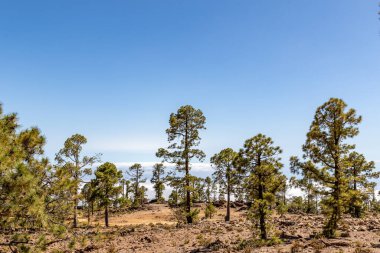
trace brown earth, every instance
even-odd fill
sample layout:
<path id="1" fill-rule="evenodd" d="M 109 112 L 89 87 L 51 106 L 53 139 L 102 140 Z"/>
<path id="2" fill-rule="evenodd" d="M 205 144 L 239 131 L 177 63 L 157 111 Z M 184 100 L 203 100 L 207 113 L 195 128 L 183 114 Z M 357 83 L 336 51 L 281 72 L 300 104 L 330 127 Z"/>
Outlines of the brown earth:
<path id="1" fill-rule="evenodd" d="M 224 222 L 225 209 L 218 209 L 217 214 L 210 220 L 201 219 L 197 224 L 178 226 L 171 210 L 163 204 L 151 204 L 146 206 L 144 210 L 121 214 L 112 214 L 110 221 L 111 227 L 104 229 L 101 214 L 92 221 L 92 226 L 88 227 L 84 226 L 86 219 L 81 219 L 83 227 L 77 229 L 62 240 L 49 245 L 46 251 L 51 252 L 159 252 L 301 252 L 353 252 L 357 253 L 372 252 L 380 252 L 380 217 L 375 214 L 362 219 L 355 219 L 346 217 L 341 225 L 340 237 L 333 239 L 327 239 L 319 237 L 324 221 L 324 217 L 320 215 L 288 214 L 283 217 L 275 216 L 273 220 L 274 225 L 271 233 L 276 235 L 282 240 L 279 244 L 272 246 L 260 246 L 258 241 L 252 240 L 253 234 L 252 226 L 246 219 L 246 212 L 232 209 L 232 221 L 228 224 Z M 8 247 L 0 247 L 0 252 L 10 252 Z M 1 241 L 6 241 L 8 237 L 4 236 Z M 204 216 L 202 211 L 199 216 Z"/>

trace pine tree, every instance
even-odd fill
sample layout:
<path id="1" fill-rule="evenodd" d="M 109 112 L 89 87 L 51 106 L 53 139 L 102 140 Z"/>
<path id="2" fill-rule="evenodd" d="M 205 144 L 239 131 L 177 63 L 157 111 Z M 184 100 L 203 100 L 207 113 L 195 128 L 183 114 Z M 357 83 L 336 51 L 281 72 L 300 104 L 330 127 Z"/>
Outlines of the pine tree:
<path id="1" fill-rule="evenodd" d="M 304 158 L 309 160 L 316 166 L 306 166 L 304 162 L 299 161 L 297 158 L 293 158 L 294 162 L 300 169 L 305 171 L 304 173 L 313 177 L 316 182 L 326 189 L 323 193 L 327 196 L 325 200 L 328 208 L 329 219 L 324 228 L 324 234 L 328 237 L 334 237 L 342 214 L 345 203 L 348 197 L 348 184 L 347 165 L 344 158 L 355 148 L 355 145 L 349 143 L 345 140 L 355 137 L 359 132 L 357 125 L 361 122 L 361 116 L 357 116 L 355 109 L 347 109 L 347 105 L 342 99 L 332 98 L 318 108 L 316 112 L 308 133 L 306 142 L 303 146 Z"/>
<path id="2" fill-rule="evenodd" d="M 299 188 L 305 193 L 306 203 L 306 213 L 317 212 L 317 208 L 315 203 L 317 202 L 318 193 L 321 191 L 318 186 L 313 174 L 309 171 L 315 170 L 315 165 L 310 161 L 305 162 L 300 164 L 296 157 L 290 157 L 290 167 L 291 173 L 302 176 L 299 178 L 293 177 L 290 179 L 291 185 Z"/>
<path id="3" fill-rule="evenodd" d="M 49 216 L 51 223 L 56 225 L 56 227 L 66 227 L 65 222 L 69 213 L 71 213 L 74 207 L 74 203 L 72 197 L 77 189 L 77 185 L 73 179 L 69 169 L 66 169 L 66 166 L 59 166 L 55 165 L 50 170 L 49 168 L 46 182 L 45 187 L 47 191 L 45 202 L 45 208 L 46 212 Z"/>
<path id="4" fill-rule="evenodd" d="M 100 154 L 92 156 L 81 156 L 83 145 L 87 143 L 87 139 L 82 135 L 78 134 L 75 134 L 69 138 L 65 141 L 64 146 L 56 155 L 56 160 L 58 164 L 63 169 L 67 171 L 71 178 L 74 190 L 72 195 L 71 200 L 74 206 L 73 215 L 73 227 L 76 228 L 77 226 L 77 210 L 79 195 L 79 188 L 80 184 L 84 182 L 82 177 L 86 175 L 91 175 L 91 166 L 96 162 L 100 162 Z"/>
<path id="5" fill-rule="evenodd" d="M 175 207 L 176 207 L 181 203 L 183 203 L 183 198 L 181 195 L 181 189 L 183 189 L 183 182 L 182 178 L 178 177 L 175 170 L 171 171 L 170 171 L 166 177 L 165 181 L 167 182 L 169 186 L 173 189 L 170 195 L 169 196 L 168 202 L 170 206 Z"/>
<path id="6" fill-rule="evenodd" d="M 164 163 L 158 163 L 153 166 L 153 170 L 152 174 L 151 183 L 155 184 L 153 185 L 156 195 L 156 199 L 158 203 L 162 202 L 164 200 L 163 196 L 163 192 L 165 188 L 165 166 L 162 164 Z"/>
<path id="7" fill-rule="evenodd" d="M 130 188 L 130 181 L 123 178 L 121 178 L 119 183 L 121 186 L 121 193 L 119 197 L 115 200 L 114 206 L 117 208 L 123 208 L 131 205 L 131 201 L 128 199 Z"/>
<path id="8" fill-rule="evenodd" d="M 190 181 L 191 199 L 192 203 L 197 203 L 202 202 L 203 197 L 204 199 L 203 184 L 203 178 L 198 177 L 194 176 L 190 176 Z"/>
<path id="9" fill-rule="evenodd" d="M 204 199 L 206 203 L 205 214 L 205 218 L 212 218 L 212 215 L 217 212 L 216 211 L 215 207 L 212 202 L 211 195 L 212 191 L 213 183 L 212 179 L 208 176 L 204 179 L 204 195 L 203 199 Z"/>
<path id="10" fill-rule="evenodd" d="M 47 217 L 45 208 L 46 188 L 46 179 L 48 170 L 50 170 L 50 165 L 47 159 L 42 156 L 44 152 L 43 148 L 45 143 L 45 139 L 38 128 L 33 128 L 21 131 L 18 131 L 19 127 L 16 114 L 3 114 L 2 107 L 0 104 L 0 225 L 1 229 L 18 228 L 42 228 L 47 226 Z"/>
<path id="11" fill-rule="evenodd" d="M 124 195 L 125 193 L 124 197 L 128 200 L 130 200 L 130 196 L 129 194 L 133 192 L 132 185 L 131 181 L 129 180 L 124 180 L 125 191 Z"/>
<path id="12" fill-rule="evenodd" d="M 206 204 L 205 213 L 205 218 L 207 218 L 211 219 L 213 216 L 217 211 L 215 207 L 212 203 L 208 203 Z"/>
<path id="13" fill-rule="evenodd" d="M 268 218 L 270 214 L 271 207 L 275 202 L 276 193 L 282 188 L 285 182 L 285 177 L 281 174 L 280 169 L 284 166 L 280 162 L 279 154 L 283 151 L 278 146 L 274 146 L 272 139 L 262 134 L 259 134 L 245 141 L 244 148 L 240 150 L 238 159 L 236 161 L 237 167 L 246 173 L 248 177 L 246 179 L 245 186 L 248 192 L 248 196 L 252 202 L 251 212 L 251 216 L 254 222 L 259 225 L 260 233 L 260 238 L 264 240 L 268 239 Z"/>
<path id="14" fill-rule="evenodd" d="M 203 202 L 206 197 L 205 196 L 205 179 L 198 176 L 194 186 L 197 198 L 197 202 Z"/>
<path id="15" fill-rule="evenodd" d="M 170 126 L 166 131 L 168 135 L 168 140 L 172 144 L 166 149 L 160 148 L 156 154 L 160 158 L 167 162 L 176 164 L 178 172 L 184 172 L 185 174 L 184 178 L 186 195 L 186 202 L 185 209 L 187 217 L 187 223 L 192 223 L 193 221 L 191 210 L 191 192 L 190 183 L 191 177 L 190 172 L 191 168 L 190 163 L 193 158 L 203 161 L 205 156 L 204 152 L 199 149 L 196 149 L 200 142 L 199 130 L 205 129 L 205 123 L 206 119 L 201 110 L 194 109 L 191 105 L 187 105 L 179 108 L 177 113 L 171 113 L 169 122 Z"/>
<path id="16" fill-rule="evenodd" d="M 82 199 L 83 199 L 84 206 L 87 210 L 87 217 L 88 223 L 90 226 L 91 218 L 91 214 L 93 209 L 94 201 L 96 197 L 95 194 L 96 182 L 93 178 L 90 182 L 85 183 L 81 190 Z"/>
<path id="17" fill-rule="evenodd" d="M 300 196 L 293 196 L 295 197 L 291 197 L 288 202 L 288 212 L 291 213 L 302 213 L 304 210 L 304 201 L 302 197 Z"/>
<path id="18" fill-rule="evenodd" d="M 287 199 L 286 195 L 289 185 L 287 178 L 284 176 L 283 175 L 284 181 L 283 185 L 279 188 L 277 193 L 275 194 L 276 200 L 276 209 L 279 214 L 283 217 L 287 211 Z"/>
<path id="19" fill-rule="evenodd" d="M 369 184 L 368 182 L 367 192 L 368 198 L 367 196 L 368 205 L 368 209 L 374 211 L 377 209 L 379 211 L 378 202 L 375 195 L 376 195 L 375 191 L 376 183 L 374 182 L 370 182 Z"/>
<path id="20" fill-rule="evenodd" d="M 106 162 L 98 167 L 95 172 L 95 196 L 99 199 L 101 207 L 104 207 L 105 213 L 105 226 L 108 227 L 109 225 L 109 207 L 113 200 L 117 198 L 117 197 L 121 192 L 121 187 L 117 184 L 122 177 L 122 171 L 118 170 L 114 164 L 109 162 Z"/>
<path id="21" fill-rule="evenodd" d="M 346 159 L 348 168 L 347 170 L 347 174 L 349 178 L 349 195 L 348 208 L 350 213 L 353 217 L 357 218 L 362 217 L 365 203 L 365 199 L 367 198 L 367 192 L 370 185 L 369 179 L 379 178 L 380 172 L 374 172 L 375 166 L 374 162 L 367 162 L 364 155 L 360 154 L 356 152 L 351 152 Z"/>
<path id="22" fill-rule="evenodd" d="M 169 195 L 168 200 L 168 204 L 172 207 L 176 207 L 178 206 L 179 198 L 178 191 L 175 189 L 173 189 Z"/>
<path id="23" fill-rule="evenodd" d="M 246 193 L 243 182 L 244 182 L 244 180 L 240 175 L 237 179 L 237 182 L 233 190 L 233 192 L 235 200 L 236 201 L 241 203 L 245 201 L 246 199 Z"/>
<path id="24" fill-rule="evenodd" d="M 121 188 L 122 186 L 121 197 L 123 197 L 124 199 L 125 195 L 125 185 L 126 187 L 125 183 L 126 185 L 126 180 L 123 178 L 121 178 L 120 180 Z"/>
<path id="25" fill-rule="evenodd" d="M 210 160 L 213 165 L 214 165 L 215 171 L 213 174 L 214 179 L 219 185 L 222 192 L 223 198 L 225 193 L 227 194 L 227 210 L 225 218 L 225 221 L 230 221 L 230 199 L 231 193 L 236 182 L 236 176 L 237 172 L 233 165 L 234 161 L 237 159 L 238 154 L 230 148 L 226 148 L 228 149 L 224 149 L 219 153 L 214 155 Z"/>
<path id="26" fill-rule="evenodd" d="M 205 193 L 205 197 L 206 203 L 211 203 L 211 199 L 212 187 L 212 181 L 210 177 L 208 175 L 205 179 L 205 186 L 206 188 Z"/>
<path id="27" fill-rule="evenodd" d="M 226 202 L 225 195 L 226 195 L 226 191 L 225 191 L 226 189 L 219 184 L 218 191 L 219 195 L 218 196 L 218 200 L 219 204 L 223 204 L 222 205 Z"/>
<path id="28" fill-rule="evenodd" d="M 212 201 L 213 202 L 215 203 L 217 201 L 217 197 L 218 187 L 215 181 L 212 181 L 211 187 Z"/>
<path id="29" fill-rule="evenodd" d="M 145 202 L 147 196 L 146 195 L 146 194 L 148 190 L 148 188 L 146 188 L 146 187 L 142 185 L 142 186 L 139 187 L 140 204 L 141 205 L 143 205 Z"/>
<path id="30" fill-rule="evenodd" d="M 140 184 L 146 182 L 146 178 L 143 178 L 144 170 L 141 164 L 137 163 L 136 163 L 129 167 L 129 171 L 127 171 L 127 173 L 130 177 L 131 183 L 132 181 L 132 186 L 134 189 L 134 201 L 133 203 L 135 207 L 140 206 L 142 205 L 144 196 L 141 196 L 141 193 Z"/>

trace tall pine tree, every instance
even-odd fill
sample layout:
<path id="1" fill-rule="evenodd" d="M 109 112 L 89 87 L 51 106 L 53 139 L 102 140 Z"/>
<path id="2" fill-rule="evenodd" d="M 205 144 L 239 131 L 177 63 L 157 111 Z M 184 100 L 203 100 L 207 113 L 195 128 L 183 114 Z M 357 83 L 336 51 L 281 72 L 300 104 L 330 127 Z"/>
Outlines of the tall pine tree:
<path id="1" fill-rule="evenodd" d="M 144 196 L 141 196 L 141 193 L 140 184 L 146 182 L 146 178 L 143 178 L 144 170 L 141 164 L 137 163 L 136 163 L 131 166 L 130 166 L 128 171 L 127 172 L 127 173 L 130 177 L 130 181 L 132 182 L 132 186 L 134 189 L 134 201 L 133 203 L 135 207 L 141 206 L 143 204 Z"/>
<path id="2" fill-rule="evenodd" d="M 314 178 L 321 186 L 325 188 L 326 202 L 328 209 L 329 218 L 324 228 L 324 234 L 328 237 L 334 237 L 348 196 L 348 181 L 346 157 L 356 146 L 346 141 L 358 135 L 359 131 L 357 126 L 362 120 L 361 116 L 357 116 L 355 109 L 347 109 L 347 105 L 343 100 L 336 98 L 332 98 L 317 109 L 308 133 L 306 143 L 303 145 L 304 159 L 309 160 L 316 166 L 306 166 L 307 161 L 303 162 L 296 158 L 292 158 L 294 163 L 302 170 L 307 174 Z"/>
<path id="3" fill-rule="evenodd" d="M 74 186 L 71 198 L 74 206 L 73 215 L 73 227 L 76 228 L 77 226 L 77 211 L 78 201 L 80 196 L 79 191 L 80 184 L 84 182 L 82 178 L 86 175 L 91 175 L 91 166 L 96 162 L 100 161 L 100 154 L 92 156 L 82 156 L 83 145 L 87 144 L 87 139 L 83 135 L 75 134 L 69 138 L 65 141 L 64 146 L 56 155 L 56 160 L 58 164 L 62 169 L 66 170 L 71 179 Z"/>
<path id="4" fill-rule="evenodd" d="M 114 201 L 121 192 L 121 187 L 122 186 L 118 185 L 119 181 L 122 177 L 122 171 L 118 170 L 114 164 L 109 162 L 106 162 L 98 167 L 95 172 L 95 196 L 99 199 L 101 207 L 104 207 L 105 215 L 105 226 L 108 227 L 109 225 L 109 208 L 110 204 Z"/>
<path id="5" fill-rule="evenodd" d="M 349 178 L 349 200 L 347 204 L 350 213 L 353 217 L 358 218 L 362 216 L 364 211 L 365 204 L 365 200 L 368 198 L 367 193 L 371 185 L 370 179 L 375 179 L 379 178 L 380 172 L 374 172 L 375 166 L 375 162 L 367 162 L 364 155 L 360 154 L 356 152 L 351 152 L 346 159 L 347 165 L 348 166 L 346 174 Z"/>
<path id="6" fill-rule="evenodd" d="M 163 201 L 164 200 L 163 196 L 163 192 L 165 188 L 165 167 L 163 163 L 158 163 L 153 166 L 153 168 L 151 182 L 152 184 L 153 182 L 153 187 L 155 191 L 156 195 L 156 199 L 159 203 Z"/>
<path id="7" fill-rule="evenodd" d="M 271 138 L 261 134 L 259 134 L 245 141 L 244 148 L 240 150 L 238 159 L 236 161 L 237 167 L 246 173 L 247 177 L 245 181 L 245 185 L 248 192 L 248 197 L 252 203 L 251 212 L 251 216 L 254 222 L 258 225 L 260 232 L 260 238 L 264 240 L 268 239 L 268 219 L 271 212 L 271 208 L 274 204 L 276 200 L 276 195 L 283 187 L 287 179 L 281 173 L 282 164 L 279 155 L 282 151 L 279 146 L 274 146 Z"/>
<path id="8" fill-rule="evenodd" d="M 230 148 L 226 148 L 221 151 L 213 156 L 210 160 L 213 165 L 214 165 L 215 171 L 213 174 L 215 180 L 219 185 L 220 188 L 224 190 L 227 195 L 227 209 L 225 219 L 225 221 L 230 221 L 230 197 L 234 186 L 237 182 L 236 178 L 237 172 L 233 165 L 234 162 L 238 155 L 237 153 Z"/>
<path id="9" fill-rule="evenodd" d="M 305 194 L 306 202 L 305 200 L 306 205 L 305 209 L 306 213 L 316 213 L 318 210 L 316 205 L 317 201 L 317 197 L 321 190 L 316 181 L 314 175 L 309 171 L 315 169 L 315 165 L 310 161 L 305 162 L 300 164 L 296 157 L 290 157 L 290 167 L 291 173 L 292 173 L 297 175 L 301 177 L 292 177 L 290 180 L 291 185 L 300 188 Z"/>
<path id="10" fill-rule="evenodd" d="M 190 173 L 191 167 L 190 163 L 192 159 L 204 160 L 205 156 L 204 152 L 196 148 L 200 143 L 199 130 L 205 129 L 205 123 L 206 119 L 201 110 L 196 109 L 189 105 L 187 105 L 179 108 L 177 112 L 171 114 L 169 122 L 170 126 L 166 131 L 168 135 L 168 141 L 171 143 L 167 149 L 160 148 L 156 154 L 160 158 L 167 162 L 176 164 L 176 169 L 180 172 L 186 173 L 183 179 L 185 187 L 186 197 L 185 210 L 187 223 L 193 223 L 193 216 L 191 212 L 191 177 Z"/>
<path id="11" fill-rule="evenodd" d="M 48 160 L 42 156 L 44 152 L 45 139 L 41 134 L 39 129 L 34 127 L 30 129 L 19 131 L 18 120 L 16 114 L 3 114 L 2 107 L 0 104 L 0 225 L 1 229 L 20 228 L 41 228 L 47 226 L 47 219 L 45 207 L 45 200 L 47 195 L 46 180 L 47 174 L 50 167 Z"/>

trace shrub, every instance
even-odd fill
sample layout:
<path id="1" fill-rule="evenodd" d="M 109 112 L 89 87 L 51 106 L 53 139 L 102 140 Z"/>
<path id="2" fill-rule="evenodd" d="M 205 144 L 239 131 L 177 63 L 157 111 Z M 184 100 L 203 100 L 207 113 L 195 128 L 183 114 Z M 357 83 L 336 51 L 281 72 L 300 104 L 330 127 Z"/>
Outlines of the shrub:
<path id="1" fill-rule="evenodd" d="M 217 211 L 215 207 L 212 203 L 208 203 L 210 204 L 207 204 L 205 211 L 205 216 L 206 218 L 210 218 L 211 219 L 212 217 Z"/>

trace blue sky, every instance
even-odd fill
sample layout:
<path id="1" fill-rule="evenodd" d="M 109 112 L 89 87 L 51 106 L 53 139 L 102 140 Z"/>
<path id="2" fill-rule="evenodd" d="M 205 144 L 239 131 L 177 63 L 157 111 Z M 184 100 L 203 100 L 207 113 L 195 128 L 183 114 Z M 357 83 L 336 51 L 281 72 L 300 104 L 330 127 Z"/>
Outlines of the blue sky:
<path id="1" fill-rule="evenodd" d="M 371 160 L 380 161 L 379 143 L 380 109 L 380 25 L 377 0 L 324 0 L 312 1 L 290 0 L 245 0 L 234 1 L 212 0 L 171 1 L 167 0 L 103 1 L 87 0 L 35 1 L 0 1 L 0 99 L 6 112 L 18 112 L 23 127 L 38 126 L 47 138 L 46 154 L 52 159 L 67 137 L 79 132 L 88 138 L 87 153 L 103 153 L 103 160 L 120 163 L 158 161 L 154 154 L 158 147 L 167 147 L 165 130 L 168 126 L 169 114 L 182 105 L 189 104 L 201 109 L 207 118 L 207 130 L 203 131 L 201 148 L 207 153 L 207 163 L 211 155 L 226 147 L 239 149 L 245 140 L 261 132 L 273 138 L 284 150 L 283 156 L 286 172 L 290 155 L 299 155 L 316 108 L 331 97 L 341 97 L 363 117 L 360 135 L 356 138 L 357 148 Z"/>

